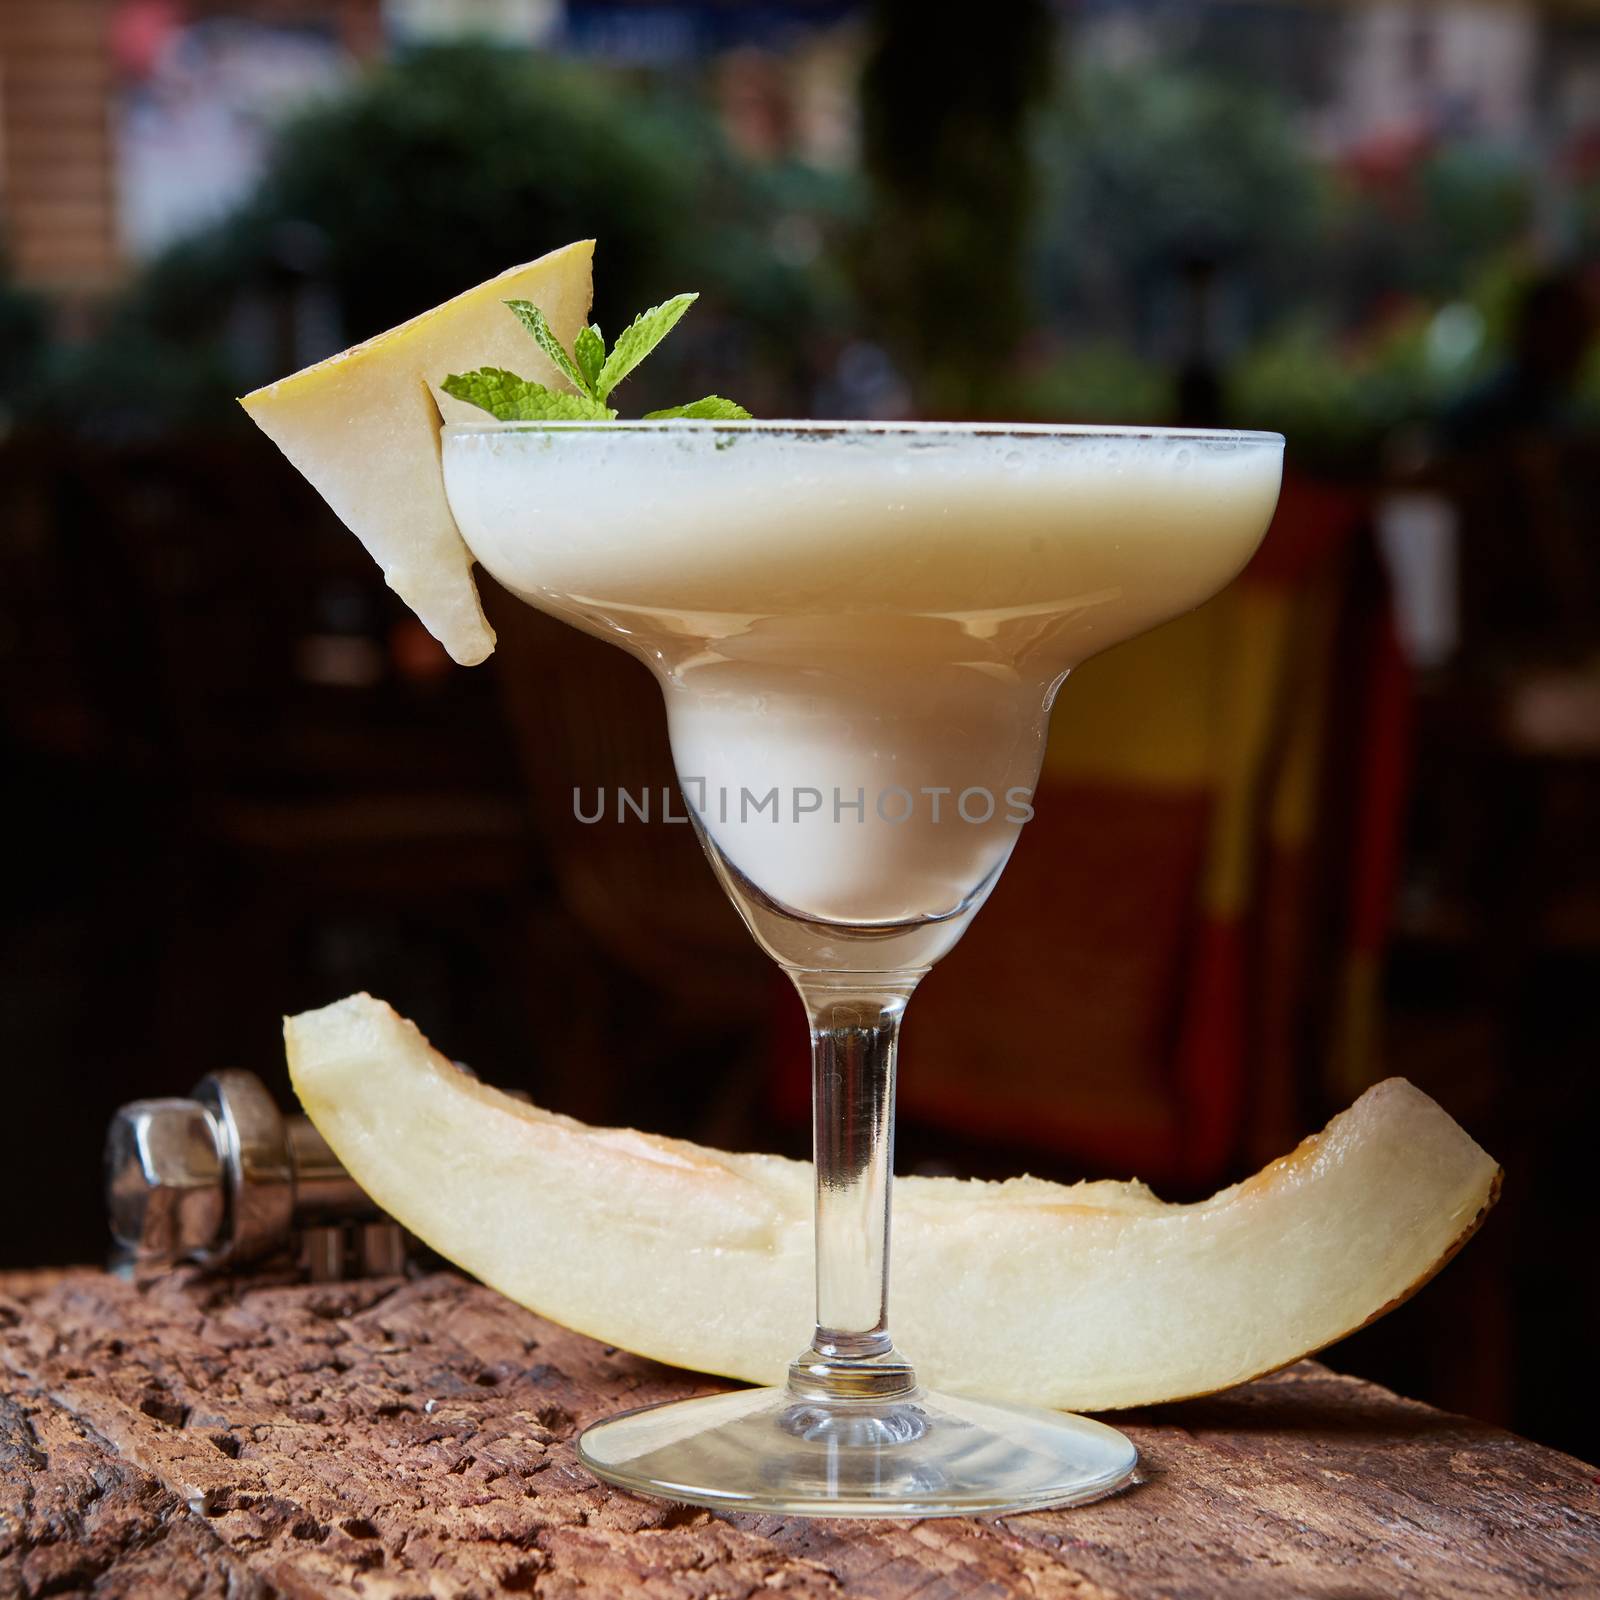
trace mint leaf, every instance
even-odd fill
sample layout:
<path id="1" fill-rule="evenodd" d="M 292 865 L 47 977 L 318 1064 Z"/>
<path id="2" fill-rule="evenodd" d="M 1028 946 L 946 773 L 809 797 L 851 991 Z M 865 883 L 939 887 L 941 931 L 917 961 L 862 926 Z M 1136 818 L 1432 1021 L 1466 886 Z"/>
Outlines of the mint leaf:
<path id="1" fill-rule="evenodd" d="M 500 421 L 613 421 L 617 413 L 584 394 L 572 394 L 554 391 L 503 369 L 487 367 L 465 374 L 451 374 L 440 385 L 446 394 L 484 410 Z"/>
<path id="2" fill-rule="evenodd" d="M 558 340 L 541 310 L 527 300 L 512 300 L 505 302 L 544 352 L 580 394 L 586 394 L 598 399 L 591 383 Z"/>
<path id="3" fill-rule="evenodd" d="M 637 367 L 676 324 L 699 296 L 694 293 L 684 293 L 640 314 L 618 337 L 610 354 L 605 360 L 594 386 L 595 396 L 604 402 L 614 387 Z"/>
<path id="4" fill-rule="evenodd" d="M 597 393 L 595 387 L 604 364 L 606 355 L 605 343 L 599 327 L 592 324 L 580 330 L 575 339 L 574 354 L 578 365 L 587 381 L 587 388 L 591 394 Z"/>
<path id="5" fill-rule="evenodd" d="M 571 355 L 562 345 L 540 308 L 525 299 L 504 302 L 577 392 L 556 391 L 504 369 L 489 367 L 447 377 L 441 386 L 446 394 L 482 409 L 501 421 L 613 421 L 618 413 L 604 403 L 615 386 L 645 359 L 699 296 L 685 292 L 641 314 L 623 331 L 608 356 L 601 329 L 594 323 L 578 330 Z M 644 420 L 737 420 L 751 417 L 745 408 L 718 395 L 708 395 L 692 403 L 649 413 Z"/>
<path id="6" fill-rule="evenodd" d="M 643 420 L 693 419 L 698 420 L 727 420 L 750 419 L 751 413 L 737 403 L 716 395 L 709 395 L 690 404 L 646 413 Z"/>

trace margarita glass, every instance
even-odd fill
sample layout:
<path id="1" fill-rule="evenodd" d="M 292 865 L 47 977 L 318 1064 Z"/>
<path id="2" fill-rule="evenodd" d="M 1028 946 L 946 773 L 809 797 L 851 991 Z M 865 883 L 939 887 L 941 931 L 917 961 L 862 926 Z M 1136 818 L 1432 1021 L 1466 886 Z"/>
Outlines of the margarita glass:
<path id="1" fill-rule="evenodd" d="M 1029 815 L 1054 694 L 1076 663 L 1202 602 L 1236 575 L 1259 543 L 1278 497 L 1283 439 L 1274 434 L 988 425 L 676 422 L 488 424 L 444 429 L 443 470 L 452 514 L 475 558 L 504 586 L 531 604 L 631 651 L 652 668 L 664 692 L 675 761 L 692 818 L 714 870 L 757 940 L 791 977 L 808 1011 L 813 1057 L 817 1316 L 812 1343 L 791 1365 L 787 1383 L 627 1413 L 587 1429 L 578 1453 L 598 1476 L 632 1489 L 713 1506 L 821 1515 L 920 1516 L 1013 1510 L 1084 1502 L 1125 1484 L 1137 1455 L 1123 1435 L 1091 1419 L 925 1391 L 889 1336 L 887 1311 L 894 1082 L 899 1021 L 916 983 L 960 937 L 1005 865 Z"/>

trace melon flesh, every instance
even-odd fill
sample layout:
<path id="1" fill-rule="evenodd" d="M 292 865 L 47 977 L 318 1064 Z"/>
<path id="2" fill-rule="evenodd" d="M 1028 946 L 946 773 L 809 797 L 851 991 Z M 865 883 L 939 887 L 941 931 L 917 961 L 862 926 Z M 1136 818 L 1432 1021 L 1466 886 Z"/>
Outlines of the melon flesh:
<path id="1" fill-rule="evenodd" d="M 1498 1193 L 1499 1167 L 1437 1104 L 1404 1080 L 1391 1079 L 1371 1089 L 1322 1131 L 1248 1180 L 1191 1206 L 1164 1203 L 1141 1184 L 903 1178 L 895 1184 L 891 1321 L 897 1344 L 932 1386 L 1079 1411 L 1125 1407 L 1211 1392 L 1278 1368 L 1366 1324 L 1424 1283 L 1475 1229 Z M 812 1327 L 812 1193 L 810 1164 L 759 1154 L 733 1154 L 630 1130 L 593 1128 L 511 1098 L 456 1068 L 384 1002 L 361 995 L 285 1020 L 286 1049 L 295 1089 L 309 1116 L 354 1177 L 377 1202 L 441 1254 L 519 1303 L 601 1341 L 684 1367 L 762 1383 L 779 1383 Z"/>
<path id="2" fill-rule="evenodd" d="M 243 397 L 243 407 L 365 546 L 392 587 L 459 664 L 476 665 L 493 651 L 495 636 L 483 614 L 472 572 L 472 559 L 447 506 L 440 461 L 439 422 L 483 421 L 484 413 L 444 394 L 438 386 L 450 373 L 497 365 L 559 390 L 571 387 L 503 303 L 510 299 L 528 299 L 540 307 L 563 345 L 570 347 L 592 303 L 592 241 L 582 241 L 510 270 L 385 333 Z"/>

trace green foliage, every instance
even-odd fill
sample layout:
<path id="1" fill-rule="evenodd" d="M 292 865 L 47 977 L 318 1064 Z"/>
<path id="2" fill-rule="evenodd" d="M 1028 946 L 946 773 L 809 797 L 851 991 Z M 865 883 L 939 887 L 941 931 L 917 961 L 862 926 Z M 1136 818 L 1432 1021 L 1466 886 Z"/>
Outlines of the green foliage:
<path id="1" fill-rule="evenodd" d="M 1021 420 L 1103 423 L 1157 424 L 1167 420 L 1170 408 L 1170 376 L 1156 365 L 1137 356 L 1123 344 L 1100 340 L 1072 346 L 1043 365 L 1024 372 L 1015 384 L 1007 406 Z"/>
<path id="2" fill-rule="evenodd" d="M 1229 421 L 1284 432 L 1300 460 L 1341 463 L 1369 456 L 1392 431 L 1438 417 L 1485 379 L 1505 357 L 1516 306 L 1530 279 L 1530 264 L 1523 251 L 1511 249 L 1490 256 L 1466 284 L 1463 294 L 1441 306 L 1418 296 L 1378 326 L 1356 336 L 1341 334 L 1329 317 L 1306 313 L 1286 319 L 1253 346 L 1230 373 Z M 1580 377 L 1574 405 L 1580 417 L 1600 419 L 1600 350 L 1598 346 Z"/>
<path id="3" fill-rule="evenodd" d="M 639 383 L 644 404 L 708 377 L 705 342 L 727 324 L 740 333 L 713 363 L 721 376 L 731 361 L 768 393 L 786 398 L 805 383 L 806 334 L 826 320 L 837 325 L 846 298 L 841 282 L 784 258 L 771 242 L 775 220 L 796 214 L 824 235 L 845 226 L 855 204 L 848 180 L 786 168 L 757 170 L 729 150 L 710 111 L 585 65 L 478 45 L 426 49 L 369 71 L 344 92 L 309 107 L 286 124 L 260 190 L 237 214 L 164 252 L 138 276 L 94 344 L 59 361 L 47 406 L 63 422 L 111 429 L 235 425 L 231 395 L 284 374 L 285 368 L 391 326 L 507 267 L 577 238 L 597 237 L 597 322 L 618 325 L 621 308 L 650 303 L 664 281 L 697 281 L 712 308 L 701 335 L 664 354 Z M 322 299 L 327 327 L 323 347 L 284 349 L 269 335 L 306 284 Z"/>
<path id="4" fill-rule="evenodd" d="M 644 299 L 643 277 L 673 266 L 682 218 L 699 199 L 696 175 L 676 154 L 669 131 L 647 106 L 627 109 L 616 85 L 569 63 L 471 45 L 433 49 L 374 70 L 349 93 L 303 113 L 286 129 L 256 208 L 316 228 L 326 243 L 325 274 L 334 287 L 351 338 L 379 331 L 517 262 L 579 237 L 602 238 L 609 260 L 600 284 L 603 303 Z"/>
<path id="5" fill-rule="evenodd" d="M 1424 163 L 1418 174 L 1419 203 L 1413 225 L 1404 234 L 1410 248 L 1414 287 L 1421 292 L 1442 297 L 1458 295 L 1484 264 L 1517 245 L 1533 220 L 1534 201 L 1530 173 L 1524 162 L 1511 152 L 1484 144 L 1445 146 Z"/>
<path id="6" fill-rule="evenodd" d="M 1281 101 L 1272 91 L 1178 70 L 1145 66 L 1135 70 L 1084 69 L 1075 73 L 1041 125 L 1035 143 L 1043 196 L 1035 273 L 1047 311 L 1066 323 L 1091 326 L 1103 339 L 1108 321 L 1132 339 L 1141 321 L 1141 298 L 1151 284 L 1170 283 L 1184 260 L 1202 256 L 1248 277 L 1257 307 L 1289 299 L 1302 279 L 1325 212 L 1325 187 Z"/>
<path id="7" fill-rule="evenodd" d="M 1364 367 L 1341 349 L 1328 328 L 1310 319 L 1296 319 L 1256 345 L 1230 376 L 1230 418 L 1241 425 L 1267 427 L 1284 433 L 1294 446 L 1309 438 L 1335 455 L 1357 450 L 1373 432 L 1393 423 L 1403 409 L 1403 394 L 1380 380 L 1374 385 Z"/>
<path id="8" fill-rule="evenodd" d="M 1170 406 L 1170 389 L 1157 399 L 1161 367 L 1171 368 L 1181 352 L 1186 263 L 1211 263 L 1229 295 L 1228 421 L 1285 430 L 1299 454 L 1342 460 L 1373 450 L 1382 434 L 1435 411 L 1479 374 L 1503 341 L 1532 205 L 1527 162 L 1486 144 L 1452 143 L 1389 172 L 1339 172 L 1320 162 L 1273 86 L 1149 61 L 1128 70 L 1080 69 L 1040 124 L 1037 145 L 1042 197 L 1036 268 L 1041 318 L 1072 351 L 1023 391 L 1032 414 L 1143 419 Z M 1474 331 L 1471 352 L 1452 354 L 1469 322 Z M 1150 350 L 1156 366 L 1127 353 Z"/>
<path id="9" fill-rule="evenodd" d="M 1430 335 L 1438 319 L 1420 306 L 1362 341 L 1342 341 L 1325 325 L 1304 317 L 1289 322 L 1258 343 L 1230 375 L 1230 422 L 1283 432 L 1301 463 L 1354 461 L 1367 457 L 1384 436 L 1405 425 L 1424 421 L 1464 387 L 1468 371 L 1439 363 Z"/>
<path id="10" fill-rule="evenodd" d="M 1040 137 L 1040 158 L 1054 179 L 1050 192 L 1067 210 L 1062 222 L 1087 242 L 1112 251 L 1126 264 L 1134 267 L 1201 243 L 1220 253 L 1241 252 L 1267 244 L 1302 243 L 1318 220 L 1318 180 L 1282 102 L 1273 92 L 1176 70 L 1096 70 L 1079 71 Z"/>
<path id="11" fill-rule="evenodd" d="M 1168 413 L 1182 317 L 1184 262 L 1214 260 L 1228 301 L 1222 348 L 1234 419 L 1285 428 L 1333 454 L 1360 448 L 1483 369 L 1504 337 L 1532 207 L 1529 159 L 1482 143 L 1453 143 L 1394 171 L 1332 171 L 1314 152 L 1273 79 L 1196 68 L 1205 52 L 1120 70 L 1085 66 L 1052 86 L 1055 30 L 1047 0 L 1029 0 L 978 42 L 969 17 L 903 0 L 875 0 L 861 109 L 868 184 L 790 163 L 755 165 L 729 150 L 710 105 L 586 64 L 472 45 L 428 49 L 378 68 L 291 120 L 257 195 L 233 216 L 170 249 L 138 276 L 90 346 L 49 352 L 36 303 L 0 289 L 0 409 L 108 430 L 243 425 L 230 396 L 424 309 L 515 262 L 578 237 L 599 238 L 596 322 L 575 340 L 570 364 L 600 404 L 608 354 L 601 332 L 674 281 L 699 284 L 705 299 L 694 323 L 631 379 L 638 412 L 730 382 L 763 415 L 806 410 L 818 378 L 844 342 L 862 334 L 890 349 L 921 413 L 1160 421 Z M 1443 372 L 1434 311 L 1457 300 L 1474 307 L 1484 332 L 1470 372 Z M 1573 198 L 1576 245 L 1600 246 L 1594 193 Z"/>

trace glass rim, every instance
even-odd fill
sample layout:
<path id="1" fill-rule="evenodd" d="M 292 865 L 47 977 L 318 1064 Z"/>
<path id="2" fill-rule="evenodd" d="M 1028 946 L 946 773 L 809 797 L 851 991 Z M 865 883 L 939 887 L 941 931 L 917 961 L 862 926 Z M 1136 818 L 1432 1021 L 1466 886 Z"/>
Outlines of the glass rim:
<path id="1" fill-rule="evenodd" d="M 944 439 L 1001 438 L 1153 440 L 1191 440 L 1203 443 L 1239 443 L 1285 446 L 1285 436 L 1277 432 L 1231 428 L 1204 428 L 1130 424 L 901 421 L 802 419 L 670 419 L 661 419 L 484 421 L 441 425 L 441 435 L 446 438 L 516 434 L 625 433 L 692 435 L 736 432 L 776 438 L 822 438 L 844 435 Z"/>

